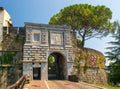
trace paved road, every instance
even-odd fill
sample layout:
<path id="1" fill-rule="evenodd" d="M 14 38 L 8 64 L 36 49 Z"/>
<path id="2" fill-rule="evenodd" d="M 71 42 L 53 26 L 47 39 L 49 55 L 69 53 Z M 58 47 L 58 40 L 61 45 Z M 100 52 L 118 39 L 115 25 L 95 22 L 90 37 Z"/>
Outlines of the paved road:
<path id="1" fill-rule="evenodd" d="M 59 80 L 55 80 L 49 81 L 51 80 L 47 81 L 41 81 L 33 80 L 35 81 L 31 81 L 28 87 L 29 88 L 23 88 L 26 89 L 98 89 L 100 88 L 93 87 L 80 82 L 79 83 L 75 82 L 72 82 L 64 80 L 64 81 Z"/>

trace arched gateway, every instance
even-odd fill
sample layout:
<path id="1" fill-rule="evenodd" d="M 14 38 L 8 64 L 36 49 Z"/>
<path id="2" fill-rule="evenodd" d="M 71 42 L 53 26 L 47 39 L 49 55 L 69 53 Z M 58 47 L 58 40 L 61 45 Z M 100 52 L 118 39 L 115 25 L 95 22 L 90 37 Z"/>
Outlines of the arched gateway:
<path id="1" fill-rule="evenodd" d="M 32 80 L 39 79 L 37 80 L 58 79 L 68 79 L 68 76 L 71 75 L 73 64 L 73 55 L 71 41 L 71 37 L 70 32 L 71 34 L 71 28 L 66 26 L 59 26 L 51 25 L 41 24 L 29 23 L 25 23 L 26 35 L 26 40 L 24 46 L 23 59 L 23 74 L 26 75 L 26 74 L 30 76 Z M 54 57 L 54 60 L 52 64 L 49 64 L 48 59 L 48 58 L 50 55 Z"/>
<path id="2" fill-rule="evenodd" d="M 50 54 L 51 57 L 52 55 L 53 59 L 52 63 L 49 63 L 48 61 L 48 79 L 51 80 L 56 79 L 60 80 L 67 79 L 67 64 L 66 66 L 67 62 L 66 57 L 64 56 L 65 55 L 58 52 L 54 52 Z M 48 60 L 49 62 L 49 59 Z"/>

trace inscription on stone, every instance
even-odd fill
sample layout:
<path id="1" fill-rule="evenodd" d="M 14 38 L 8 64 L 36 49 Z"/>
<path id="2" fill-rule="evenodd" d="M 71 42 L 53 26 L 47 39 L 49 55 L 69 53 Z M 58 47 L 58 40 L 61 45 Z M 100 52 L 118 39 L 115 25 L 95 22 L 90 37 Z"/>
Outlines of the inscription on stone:
<path id="1" fill-rule="evenodd" d="M 51 33 L 51 44 L 54 45 L 62 45 L 62 34 L 56 33 Z"/>

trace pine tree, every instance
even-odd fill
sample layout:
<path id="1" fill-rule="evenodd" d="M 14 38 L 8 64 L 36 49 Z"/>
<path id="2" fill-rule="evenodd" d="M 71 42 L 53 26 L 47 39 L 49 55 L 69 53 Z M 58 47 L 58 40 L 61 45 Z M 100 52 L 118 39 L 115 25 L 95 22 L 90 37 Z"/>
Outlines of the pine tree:
<path id="1" fill-rule="evenodd" d="M 103 5 L 94 6 L 87 4 L 74 4 L 76 5 L 71 5 L 63 8 L 63 9 L 60 10 L 60 12 L 54 15 L 50 18 L 49 24 L 71 26 L 71 28 L 73 31 L 77 31 L 79 36 L 81 40 L 81 47 L 84 47 L 85 45 L 85 41 L 94 37 L 99 37 L 97 38 L 101 37 L 100 38 L 105 36 L 109 34 L 107 33 L 113 32 L 116 28 L 116 22 L 112 22 L 110 21 L 112 17 L 112 13 L 110 9 L 107 7 Z"/>
<path id="2" fill-rule="evenodd" d="M 113 63 L 112 61 L 108 68 L 109 72 L 109 80 L 110 82 L 115 84 L 120 83 L 120 68 L 119 70 L 120 66 L 120 24 L 118 24 L 118 28 L 117 29 L 116 34 L 115 34 L 111 37 L 115 38 L 115 41 L 113 42 L 108 42 L 114 46 L 106 48 L 110 50 L 109 52 L 106 52 L 107 56 L 105 56 L 109 59 L 108 60 L 114 61 Z"/>

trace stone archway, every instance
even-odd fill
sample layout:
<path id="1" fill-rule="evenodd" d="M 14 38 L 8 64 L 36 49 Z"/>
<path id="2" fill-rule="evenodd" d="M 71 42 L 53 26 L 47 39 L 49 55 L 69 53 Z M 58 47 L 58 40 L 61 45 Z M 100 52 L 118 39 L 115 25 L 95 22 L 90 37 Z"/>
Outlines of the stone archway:
<path id="1" fill-rule="evenodd" d="M 48 61 L 48 79 L 51 80 L 63 80 L 67 78 L 67 66 L 66 68 L 67 64 L 66 60 L 64 56 L 65 55 L 61 55 L 63 54 L 56 52 L 52 52 L 54 53 L 49 54 L 54 58 L 53 63 L 49 63 Z"/>
<path id="2" fill-rule="evenodd" d="M 72 73 L 74 58 L 71 41 L 71 36 L 72 30 L 71 32 L 71 27 L 65 26 L 45 25 L 47 24 L 28 23 L 25 23 L 25 28 L 26 34 L 25 36 L 26 38 L 23 49 L 24 54 L 23 57 L 23 75 L 29 75 L 35 79 L 47 80 L 50 79 L 68 79 L 68 78 Z M 55 62 L 53 65 L 53 67 L 48 66 L 48 60 L 49 55 L 51 55 L 55 58 Z M 50 77 L 50 73 L 52 76 L 54 75 L 57 77 Z M 35 58 L 34 65 L 32 60 L 34 60 Z M 36 74 L 39 73 L 41 74 Z M 51 73 L 50 71 L 51 69 Z M 36 75 L 34 76 L 32 75 Z M 42 69 L 39 69 L 40 68 Z M 55 72 L 52 72 L 53 71 Z M 39 77 L 40 75 L 40 78 Z"/>

